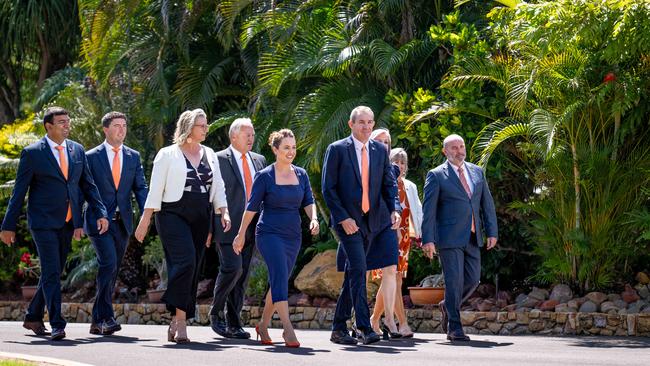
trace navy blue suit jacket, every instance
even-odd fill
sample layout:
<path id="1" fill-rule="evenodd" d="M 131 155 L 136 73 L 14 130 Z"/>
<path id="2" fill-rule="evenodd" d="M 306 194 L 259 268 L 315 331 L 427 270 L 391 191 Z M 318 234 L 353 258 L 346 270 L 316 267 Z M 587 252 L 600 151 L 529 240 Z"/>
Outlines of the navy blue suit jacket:
<path id="1" fill-rule="evenodd" d="M 97 217 L 107 217 L 107 213 L 91 175 L 83 147 L 74 141 L 66 140 L 68 159 L 68 179 L 66 180 L 47 142 L 46 137 L 24 148 L 21 155 L 13 191 L 2 225 L 2 230 L 15 231 L 19 215 L 26 195 L 29 190 L 27 210 L 28 228 L 38 230 L 61 229 L 64 225 L 69 203 L 72 210 L 72 222 L 75 228 L 83 227 L 82 212 L 82 202 L 86 200 Z"/>
<path id="2" fill-rule="evenodd" d="M 109 217 L 113 217 L 118 206 L 127 232 L 131 234 L 133 230 L 133 210 L 131 197 L 133 191 L 139 209 L 142 214 L 148 191 L 139 152 L 123 145 L 123 159 L 119 187 L 115 187 L 105 145 L 101 144 L 86 153 L 90 169 Z M 93 210 L 84 210 L 84 230 L 90 235 L 98 235 L 96 224 L 97 218 Z"/>
<path id="3" fill-rule="evenodd" d="M 330 225 L 335 226 L 345 219 L 350 218 L 354 219 L 359 227 L 363 216 L 361 205 L 362 201 L 362 188 L 360 171 L 353 140 L 351 136 L 330 144 L 326 152 L 322 174 L 322 193 L 330 212 Z M 389 156 L 384 145 L 373 140 L 369 140 L 369 163 L 370 187 L 369 198 L 370 202 L 369 221 L 369 229 L 373 232 L 382 230 L 387 226 L 391 225 L 390 213 L 400 209 L 397 201 L 397 187 L 393 168 L 389 161 Z"/>
<path id="4" fill-rule="evenodd" d="M 494 237 L 498 236 L 497 222 L 494 203 L 483 170 L 476 165 L 466 162 L 467 172 L 474 186 L 474 190 L 470 199 L 465 191 L 456 172 L 448 161 L 428 172 L 424 188 L 422 235 L 423 243 L 433 242 L 437 248 L 452 248 L 463 247 L 470 242 L 472 214 L 475 219 L 477 242 L 479 246 L 483 246 L 483 236 Z"/>

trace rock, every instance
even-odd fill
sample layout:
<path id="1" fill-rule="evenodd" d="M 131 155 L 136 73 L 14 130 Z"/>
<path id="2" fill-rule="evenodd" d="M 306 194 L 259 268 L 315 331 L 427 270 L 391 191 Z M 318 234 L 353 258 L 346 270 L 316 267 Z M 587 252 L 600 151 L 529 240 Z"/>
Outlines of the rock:
<path id="1" fill-rule="evenodd" d="M 501 310 L 505 312 L 512 312 L 516 310 L 517 306 L 517 304 L 511 304 L 502 308 Z"/>
<path id="2" fill-rule="evenodd" d="M 566 304 L 558 304 L 554 309 L 555 312 L 559 313 L 576 312 L 578 308 L 570 307 Z"/>
<path id="3" fill-rule="evenodd" d="M 650 276 L 644 272 L 638 272 L 635 278 L 640 284 L 642 284 L 646 285 L 650 284 Z"/>
<path id="4" fill-rule="evenodd" d="M 549 297 L 550 300 L 555 300 L 559 303 L 565 303 L 572 299 L 573 293 L 571 289 L 568 285 L 563 284 L 559 284 L 554 286 Z"/>
<path id="5" fill-rule="evenodd" d="M 610 301 L 604 301 L 600 306 L 600 308 L 601 312 L 605 313 L 609 313 L 609 311 L 613 310 L 617 312 L 621 309 L 617 306 L 616 306 L 614 302 Z"/>
<path id="6" fill-rule="evenodd" d="M 621 299 L 621 296 L 618 294 L 617 294 L 611 293 L 613 294 L 608 294 L 608 300 L 614 302 Z"/>
<path id="7" fill-rule="evenodd" d="M 545 301 L 539 305 L 539 309 L 543 311 L 554 311 L 556 306 L 560 304 L 559 303 L 558 301 L 554 299 L 550 299 L 550 300 Z"/>
<path id="8" fill-rule="evenodd" d="M 639 300 L 633 303 L 628 306 L 627 311 L 628 314 L 633 314 L 638 313 L 648 304 L 642 300 Z"/>
<path id="9" fill-rule="evenodd" d="M 491 297 L 496 295 L 496 289 L 494 285 L 486 283 L 482 283 L 475 289 L 475 294 L 478 294 L 480 297 L 485 298 Z"/>
<path id="10" fill-rule="evenodd" d="M 537 332 L 542 330 L 545 328 L 545 324 L 543 320 L 535 319 L 536 320 L 532 320 L 529 325 L 529 330 L 532 332 Z"/>
<path id="11" fill-rule="evenodd" d="M 639 300 L 640 298 L 635 289 L 633 288 L 628 284 L 626 284 L 623 292 L 621 295 L 622 299 L 628 304 L 633 303 Z"/>
<path id="12" fill-rule="evenodd" d="M 579 312 L 584 313 L 592 313 L 597 312 L 598 308 L 596 304 L 594 302 L 590 301 L 587 301 L 581 305 L 579 309 Z"/>
<path id="13" fill-rule="evenodd" d="M 585 301 L 581 298 L 577 298 L 579 299 L 573 299 L 568 301 L 567 304 L 569 307 L 576 308 L 580 308 L 580 307 Z"/>
<path id="14" fill-rule="evenodd" d="M 643 284 L 637 284 L 639 285 L 635 286 L 635 290 L 636 290 L 641 299 L 646 299 L 650 298 L 650 290 L 648 286 Z"/>
<path id="15" fill-rule="evenodd" d="M 332 299 L 337 299 L 341 289 L 344 273 L 336 271 L 336 250 L 332 249 L 321 253 L 315 256 L 312 261 L 305 265 L 294 281 L 295 287 L 302 292 L 311 296 L 318 297 L 326 296 Z"/>
<path id="16" fill-rule="evenodd" d="M 624 309 L 627 308 L 628 304 L 624 301 L 622 299 L 618 299 L 618 300 L 613 301 L 614 305 L 620 309 Z"/>
<path id="17" fill-rule="evenodd" d="M 479 301 L 479 302 L 476 306 L 477 309 L 482 312 L 486 312 L 491 311 L 492 307 L 495 305 L 495 301 L 491 299 L 484 299 L 486 300 Z"/>
<path id="18" fill-rule="evenodd" d="M 444 277 L 443 274 L 434 274 L 436 275 L 431 275 L 426 277 L 420 282 L 420 286 L 423 287 L 445 287 Z"/>
<path id="19" fill-rule="evenodd" d="M 588 300 L 596 304 L 597 305 L 599 305 L 605 301 L 609 299 L 608 298 L 606 294 L 601 292 L 591 292 L 586 295 L 586 296 Z"/>
<path id="20" fill-rule="evenodd" d="M 523 294 L 519 294 L 515 299 L 515 303 L 518 305 L 522 303 L 529 297 L 527 295 L 522 293 Z"/>
<path id="21" fill-rule="evenodd" d="M 501 301 L 505 301 L 506 304 L 504 306 L 508 304 L 512 303 L 512 295 L 510 292 L 506 291 L 499 291 L 497 294 L 497 302 Z"/>
<path id="22" fill-rule="evenodd" d="M 288 305 L 291 306 L 311 306 L 312 303 L 308 294 L 301 293 L 297 294 L 294 294 L 288 297 Z"/>
<path id="23" fill-rule="evenodd" d="M 542 289 L 535 287 L 533 287 L 533 289 L 528 295 L 529 298 L 533 298 L 541 302 L 542 301 L 546 300 L 548 298 L 549 294 L 548 290 Z"/>

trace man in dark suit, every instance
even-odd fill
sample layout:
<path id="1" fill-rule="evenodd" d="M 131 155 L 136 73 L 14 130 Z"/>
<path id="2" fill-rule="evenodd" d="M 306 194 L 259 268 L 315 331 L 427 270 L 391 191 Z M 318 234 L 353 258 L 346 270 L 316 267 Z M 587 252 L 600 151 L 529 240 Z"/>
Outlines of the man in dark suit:
<path id="1" fill-rule="evenodd" d="M 352 133 L 350 137 L 335 142 L 329 145 L 325 157 L 322 175 L 322 193 L 331 214 L 330 225 L 334 227 L 339 239 L 339 258 L 344 258 L 343 268 L 338 267 L 345 272 L 344 281 L 338 301 L 333 322 L 331 341 L 340 344 L 356 344 L 357 340 L 347 333 L 346 321 L 351 318 L 351 309 L 355 309 L 357 333 L 365 345 L 376 342 L 381 338 L 371 329 L 366 289 L 366 270 L 382 268 L 397 264 L 397 236 L 395 230 L 399 226 L 400 216 L 396 206 L 397 188 L 386 147 L 380 143 L 369 139 L 374 126 L 374 114 L 369 107 L 359 106 L 353 110 L 348 123 Z"/>
<path id="2" fill-rule="evenodd" d="M 449 160 L 428 172 L 424 188 L 422 235 L 424 244 L 422 247 L 426 256 L 432 258 L 434 253 L 438 252 L 445 279 L 445 300 L 439 304 L 443 316 L 442 326 L 447 335 L 447 339 L 453 341 L 470 341 L 464 333 L 460 319 L 460 306 L 473 292 L 479 284 L 480 276 L 480 249 L 483 245 L 484 230 L 487 237 L 487 250 L 491 249 L 496 245 L 498 233 L 495 208 L 483 170 L 474 164 L 465 162 L 466 152 L 463 138 L 457 135 L 450 135 L 443 141 L 443 153 Z"/>
<path id="3" fill-rule="evenodd" d="M 215 332 L 223 337 L 245 339 L 250 338 L 250 334 L 243 330 L 240 316 L 248 277 L 249 267 L 255 248 L 255 227 L 256 217 L 246 233 L 245 245 L 240 256 L 234 252 L 232 245 L 234 238 L 238 232 L 252 186 L 255 173 L 266 166 L 266 161 L 264 157 L 251 151 L 254 141 L 255 133 L 251 120 L 247 118 L 238 118 L 230 125 L 229 134 L 231 145 L 227 148 L 217 153 L 218 161 L 222 178 L 225 184 L 228 208 L 232 223 L 232 227 L 229 231 L 224 233 L 218 214 L 215 218 L 214 232 L 213 237 L 220 260 L 220 266 L 214 290 L 214 295 L 210 315 L 211 327 Z M 224 308 L 228 309 L 224 316 Z"/>
<path id="4" fill-rule="evenodd" d="M 67 111 L 59 107 L 51 107 L 46 110 L 43 120 L 47 134 L 43 139 L 28 146 L 22 151 L 13 191 L 2 225 L 1 239 L 6 245 L 14 244 L 17 222 L 26 194 L 29 189 L 27 214 L 28 224 L 39 254 L 41 267 L 41 274 L 37 291 L 28 308 L 23 326 L 38 335 L 49 334 L 43 323 L 44 309 L 47 306 L 52 329 L 51 340 L 59 340 L 65 338 L 65 327 L 66 323 L 61 314 L 61 295 L 60 276 L 71 246 L 71 238 L 79 240 L 83 234 L 82 201 L 86 200 L 97 218 L 94 224 L 97 231 L 103 233 L 108 229 L 107 213 L 91 175 L 83 147 L 79 144 L 67 139 L 70 131 L 70 119 Z"/>
<path id="5" fill-rule="evenodd" d="M 106 141 L 86 153 L 90 170 L 94 178 L 102 200 L 107 210 L 110 223 L 108 231 L 101 235 L 92 224 L 97 220 L 93 210 L 85 210 L 85 229 L 96 251 L 99 266 L 95 301 L 92 313 L 91 334 L 109 335 L 122 329 L 115 319 L 112 304 L 112 296 L 120 265 L 127 246 L 129 237 L 133 231 L 133 221 L 132 194 L 134 195 L 140 212 L 143 212 L 143 208 L 148 192 L 139 153 L 123 144 L 127 133 L 127 118 L 122 112 L 109 112 L 101 119 Z"/>

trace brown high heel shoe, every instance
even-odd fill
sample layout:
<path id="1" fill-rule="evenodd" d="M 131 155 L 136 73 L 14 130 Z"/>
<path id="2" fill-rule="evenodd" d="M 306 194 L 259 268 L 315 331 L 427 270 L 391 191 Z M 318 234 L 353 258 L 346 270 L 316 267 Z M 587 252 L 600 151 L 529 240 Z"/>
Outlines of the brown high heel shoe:
<path id="1" fill-rule="evenodd" d="M 177 328 L 176 329 L 176 333 L 174 337 L 174 342 L 179 343 L 177 344 L 185 343 L 189 343 L 190 341 L 191 340 L 187 337 L 186 328 L 186 321 L 184 320 L 181 321 L 177 320 L 176 323 Z"/>
<path id="2" fill-rule="evenodd" d="M 265 340 L 259 329 L 259 324 L 255 326 L 256 336 L 256 340 L 257 340 L 261 338 L 260 343 L 264 345 L 272 345 L 273 343 L 271 339 Z"/>
<path id="3" fill-rule="evenodd" d="M 174 319 L 170 321 L 170 323 L 167 332 L 168 341 L 171 342 L 175 342 L 175 338 L 176 330 L 176 320 Z"/>
<path id="4" fill-rule="evenodd" d="M 294 342 L 290 342 L 286 340 L 285 336 L 285 332 L 283 332 L 282 336 L 285 341 L 285 346 L 291 348 L 298 348 L 300 347 L 300 343 L 298 341 Z"/>

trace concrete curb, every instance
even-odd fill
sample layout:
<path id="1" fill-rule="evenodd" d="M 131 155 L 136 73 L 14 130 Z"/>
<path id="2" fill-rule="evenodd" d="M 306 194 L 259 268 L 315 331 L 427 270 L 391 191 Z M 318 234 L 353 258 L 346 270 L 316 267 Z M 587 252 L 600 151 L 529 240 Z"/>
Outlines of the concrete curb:
<path id="1" fill-rule="evenodd" d="M 65 366 L 93 366 L 89 364 L 72 361 L 66 360 L 47 357 L 35 356 L 24 354 L 13 353 L 5 352 L 0 352 L 0 359 L 4 358 L 21 360 L 22 361 L 27 361 L 43 363 Z"/>

